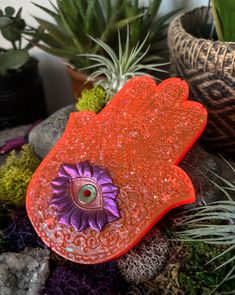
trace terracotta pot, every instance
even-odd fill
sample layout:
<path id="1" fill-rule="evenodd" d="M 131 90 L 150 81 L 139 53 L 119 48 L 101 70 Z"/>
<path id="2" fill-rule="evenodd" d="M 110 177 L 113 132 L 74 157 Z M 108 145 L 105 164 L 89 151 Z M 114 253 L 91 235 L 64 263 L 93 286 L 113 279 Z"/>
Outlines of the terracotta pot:
<path id="1" fill-rule="evenodd" d="M 202 7 L 180 15 L 171 22 L 168 33 L 168 42 L 172 63 L 174 67 L 175 74 L 186 80 L 190 86 L 191 98 L 202 102 L 206 107 L 209 114 L 208 125 L 202 137 L 202 141 L 205 147 L 211 151 L 218 152 L 230 156 L 233 160 L 235 157 L 235 42 L 222 42 L 206 39 L 210 30 L 210 25 L 205 26 L 205 19 L 212 23 L 212 16 L 210 12 L 208 16 L 206 7 Z M 197 32 L 198 28 L 201 28 L 205 35 L 203 39 Z"/>
<path id="2" fill-rule="evenodd" d="M 93 86 L 93 82 L 91 81 L 87 82 L 87 79 L 88 77 L 84 72 L 80 72 L 76 71 L 70 67 L 68 66 L 67 65 L 67 70 L 71 79 L 72 88 L 74 96 L 74 98 L 76 98 L 80 97 L 83 90 L 86 89 L 91 89 Z"/>

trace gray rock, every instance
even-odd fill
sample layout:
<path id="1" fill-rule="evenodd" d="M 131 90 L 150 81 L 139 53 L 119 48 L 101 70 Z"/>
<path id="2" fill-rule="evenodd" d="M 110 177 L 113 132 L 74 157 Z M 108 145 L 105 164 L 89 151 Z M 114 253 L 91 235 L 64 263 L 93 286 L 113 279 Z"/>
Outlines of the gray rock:
<path id="1" fill-rule="evenodd" d="M 29 143 L 33 145 L 35 153 L 41 158 L 45 157 L 61 136 L 65 129 L 69 116 L 70 112 L 76 111 L 74 104 L 61 109 L 50 116 L 45 120 L 38 125 L 30 132 L 29 137 Z"/>
<path id="2" fill-rule="evenodd" d="M 221 169 L 217 162 L 215 161 L 215 157 L 204 150 L 199 144 L 195 144 L 186 155 L 179 165 L 188 175 L 193 183 L 196 192 L 197 198 L 196 203 L 198 204 L 205 203 L 209 203 L 217 200 L 218 196 L 218 188 L 211 182 L 214 181 L 218 183 L 218 179 L 212 173 L 221 174 Z M 190 205 L 185 207 L 191 207 Z"/>
<path id="3" fill-rule="evenodd" d="M 17 253 L 2 253 L 0 256 L 0 295 L 38 295 L 41 288 L 43 288 L 47 278 L 49 274 L 49 257 L 50 251 L 47 249 L 41 249 L 37 248 L 31 249 L 26 248 L 23 252 Z"/>

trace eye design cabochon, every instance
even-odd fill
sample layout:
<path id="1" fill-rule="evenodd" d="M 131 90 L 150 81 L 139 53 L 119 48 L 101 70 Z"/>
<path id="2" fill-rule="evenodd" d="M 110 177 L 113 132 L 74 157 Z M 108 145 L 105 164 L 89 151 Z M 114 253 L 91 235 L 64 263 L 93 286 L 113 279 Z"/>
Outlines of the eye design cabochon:
<path id="1" fill-rule="evenodd" d="M 58 173 L 58 177 L 53 180 L 51 184 L 53 189 L 53 195 L 50 204 L 56 208 L 58 222 L 62 224 L 73 226 L 77 231 L 81 231 L 88 227 L 98 231 L 102 229 L 107 222 L 111 222 L 119 218 L 119 212 L 115 200 L 119 189 L 113 185 L 112 180 L 106 171 L 96 166 L 92 166 L 87 161 L 73 165 L 62 164 L 59 169 Z"/>
<path id="2" fill-rule="evenodd" d="M 77 112 L 71 114 L 64 134 L 40 165 L 33 176 L 28 189 L 26 202 L 28 215 L 35 229 L 44 242 L 53 250 L 64 257 L 78 263 L 92 264 L 99 263 L 113 259 L 125 253 L 139 242 L 156 222 L 171 209 L 183 204 L 194 202 L 195 198 L 194 188 L 189 178 L 183 170 L 176 166 L 203 131 L 207 120 L 207 113 L 201 104 L 187 100 L 188 96 L 188 85 L 180 79 L 174 78 L 167 79 L 157 86 L 150 77 L 135 77 L 127 82 L 123 88 L 115 95 L 107 106 L 97 115 L 92 112 Z M 99 171 L 111 185 L 103 184 L 101 179 L 95 179 L 94 170 Z"/>

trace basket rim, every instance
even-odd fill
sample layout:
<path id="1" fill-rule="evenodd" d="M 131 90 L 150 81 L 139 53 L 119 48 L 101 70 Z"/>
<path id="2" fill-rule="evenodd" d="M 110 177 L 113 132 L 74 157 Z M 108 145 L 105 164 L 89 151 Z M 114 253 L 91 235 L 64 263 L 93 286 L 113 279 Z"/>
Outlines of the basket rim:
<path id="1" fill-rule="evenodd" d="M 235 45 L 235 42 L 229 41 L 222 41 L 216 40 L 214 41 L 210 39 L 202 38 L 204 37 L 200 38 L 196 37 L 185 30 L 182 23 L 182 18 L 189 15 L 194 15 L 196 11 L 207 9 L 207 6 L 200 6 L 188 11 L 185 11 L 176 16 L 171 22 L 169 28 L 169 32 L 171 27 L 177 27 L 179 31 L 189 38 L 192 39 L 200 40 L 202 42 L 210 44 L 216 44 L 221 45 L 223 44 L 228 46 L 229 45 Z"/>

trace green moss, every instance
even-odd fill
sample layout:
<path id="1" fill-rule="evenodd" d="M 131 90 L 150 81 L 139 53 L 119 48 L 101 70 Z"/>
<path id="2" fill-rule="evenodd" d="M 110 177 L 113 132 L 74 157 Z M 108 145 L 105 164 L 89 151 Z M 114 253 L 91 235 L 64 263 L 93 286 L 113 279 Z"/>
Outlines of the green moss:
<path id="1" fill-rule="evenodd" d="M 186 255 L 181 266 L 179 270 L 178 277 L 178 281 L 181 289 L 185 291 L 185 294 L 195 295 L 200 294 L 206 294 L 212 291 L 216 286 L 220 284 L 228 272 L 231 265 L 227 267 L 223 267 L 215 270 L 218 266 L 232 257 L 232 253 L 226 254 L 212 262 L 207 264 L 210 260 L 220 254 L 226 247 L 202 243 L 204 242 L 185 242 L 183 245 Z M 221 291 L 225 292 L 234 290 L 235 286 L 235 282 L 229 281 L 221 286 L 216 292 L 220 292 Z M 216 294 L 222 294 L 220 293 L 213 293 Z"/>
<path id="2" fill-rule="evenodd" d="M 3 203 L 5 205 L 12 205 L 18 207 L 24 206 L 25 200 L 26 190 L 32 175 L 38 166 L 40 162 L 38 158 L 33 152 L 32 148 L 28 145 L 24 145 L 19 153 L 12 151 L 8 156 L 4 164 L 0 168 L 0 203 Z"/>
<path id="3" fill-rule="evenodd" d="M 78 100 L 78 101 L 76 104 L 76 109 L 80 111 L 92 111 L 96 113 L 100 112 L 105 105 L 107 99 L 105 90 L 100 86 L 96 86 L 89 90 L 87 89 L 83 90 L 82 95 Z"/>

